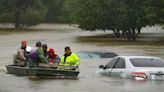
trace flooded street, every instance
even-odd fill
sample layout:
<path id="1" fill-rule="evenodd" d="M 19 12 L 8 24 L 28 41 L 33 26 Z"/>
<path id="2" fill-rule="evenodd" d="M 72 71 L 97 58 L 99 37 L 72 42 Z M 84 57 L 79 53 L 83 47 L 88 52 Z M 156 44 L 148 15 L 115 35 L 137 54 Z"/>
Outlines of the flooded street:
<path id="1" fill-rule="evenodd" d="M 114 78 L 100 75 L 96 74 L 96 70 L 97 70 L 99 65 L 108 63 L 109 59 L 81 59 L 80 72 L 78 80 L 64 79 L 34 79 L 27 77 L 20 77 L 9 74 L 6 73 L 5 65 L 12 64 L 12 56 L 16 51 L 19 47 L 22 39 L 26 39 L 29 46 L 35 47 L 36 41 L 42 41 L 42 43 L 47 43 L 49 48 L 54 48 L 56 53 L 61 57 L 64 52 L 64 46 L 70 46 L 73 52 L 82 51 L 93 51 L 97 50 L 101 51 L 111 51 L 116 53 L 120 55 L 142 55 L 157 56 L 164 59 L 164 45 L 160 44 L 161 45 L 137 45 L 133 44 L 119 45 L 115 45 L 103 44 L 99 42 L 90 43 L 84 42 L 78 42 L 79 37 L 91 36 L 100 35 L 106 34 L 107 33 L 95 32 L 90 32 L 80 31 L 80 29 L 74 28 L 67 25 L 58 25 L 50 24 L 48 25 L 42 24 L 31 29 L 36 29 L 39 31 L 30 32 L 26 32 L 6 33 L 0 34 L 0 92 L 163 92 L 164 88 L 164 81 L 137 81 L 129 79 L 118 78 Z M 143 32 L 148 35 L 142 35 L 143 40 L 156 40 L 161 37 L 164 37 L 164 30 L 157 28 L 152 29 L 146 28 Z M 158 34 L 153 32 L 159 32 Z"/>

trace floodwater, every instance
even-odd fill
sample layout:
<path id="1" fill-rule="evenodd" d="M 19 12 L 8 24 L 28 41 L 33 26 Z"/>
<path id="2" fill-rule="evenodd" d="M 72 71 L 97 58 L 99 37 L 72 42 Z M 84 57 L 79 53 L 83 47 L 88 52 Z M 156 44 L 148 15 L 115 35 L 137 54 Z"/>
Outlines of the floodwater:
<path id="1" fill-rule="evenodd" d="M 99 42 L 96 43 L 78 42 L 77 38 L 80 37 L 90 36 L 102 34 L 107 34 L 100 32 L 88 32 L 80 31 L 79 29 L 71 27 L 68 25 L 46 24 L 42 24 L 35 27 L 32 27 L 32 29 L 43 29 L 39 31 L 29 32 L 17 32 L 13 33 L 7 32 L 7 34 L 0 34 L 0 92 L 163 92 L 164 88 L 164 81 L 137 81 L 129 79 L 115 78 L 104 76 L 99 75 L 95 73 L 98 68 L 99 64 L 106 64 L 110 59 L 99 59 L 81 60 L 80 71 L 79 77 L 75 80 L 71 79 L 38 79 L 26 77 L 21 77 L 9 74 L 6 74 L 5 65 L 12 63 L 12 54 L 16 52 L 17 48 L 19 48 L 21 39 L 26 39 L 30 46 L 34 47 L 36 41 L 41 41 L 48 44 L 48 47 L 54 47 L 55 51 L 61 57 L 64 52 L 63 48 L 66 46 L 70 46 L 73 51 L 89 50 L 90 51 L 94 50 L 111 51 L 116 53 L 120 55 L 143 55 L 156 56 L 160 57 L 164 59 L 164 45 L 157 46 L 159 45 L 130 45 L 132 44 L 126 45 L 114 45 L 114 46 L 107 44 L 100 45 Z M 142 37 L 145 39 L 151 41 L 164 37 L 164 30 L 157 28 L 147 28 L 143 31 L 145 34 L 148 33 L 150 34 Z M 158 35 L 153 33 L 157 32 Z"/>

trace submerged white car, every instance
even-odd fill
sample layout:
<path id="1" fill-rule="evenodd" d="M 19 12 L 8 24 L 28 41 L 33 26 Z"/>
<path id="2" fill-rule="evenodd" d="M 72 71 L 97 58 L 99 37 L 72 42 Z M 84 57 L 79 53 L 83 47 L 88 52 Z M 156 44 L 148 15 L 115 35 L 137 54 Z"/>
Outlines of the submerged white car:
<path id="1" fill-rule="evenodd" d="M 116 77 L 131 78 L 138 80 L 149 80 L 147 79 L 154 80 L 164 80 L 164 61 L 161 59 L 157 57 L 141 56 L 118 56 L 114 58 L 108 63 L 104 66 L 105 65 L 100 65 L 99 68 L 100 73 L 99 71 L 99 73 L 104 75 Z"/>

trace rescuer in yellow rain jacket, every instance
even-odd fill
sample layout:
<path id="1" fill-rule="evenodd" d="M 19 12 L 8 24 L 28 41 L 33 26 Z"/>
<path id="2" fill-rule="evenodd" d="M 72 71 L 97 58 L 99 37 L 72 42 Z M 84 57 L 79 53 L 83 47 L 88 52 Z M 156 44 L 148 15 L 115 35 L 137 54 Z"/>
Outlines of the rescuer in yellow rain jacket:
<path id="1" fill-rule="evenodd" d="M 78 68 L 78 67 L 80 64 L 80 60 L 78 56 L 74 53 L 72 52 L 71 51 L 70 47 L 65 47 L 65 53 L 62 57 L 60 62 L 59 63 L 60 66 L 69 66 Z"/>

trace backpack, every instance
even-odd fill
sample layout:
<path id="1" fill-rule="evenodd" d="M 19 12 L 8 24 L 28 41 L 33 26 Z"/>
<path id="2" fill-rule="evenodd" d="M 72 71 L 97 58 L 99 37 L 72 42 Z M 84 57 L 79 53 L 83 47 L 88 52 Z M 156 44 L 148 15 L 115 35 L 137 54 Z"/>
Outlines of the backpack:
<path id="1" fill-rule="evenodd" d="M 32 51 L 30 54 L 30 59 L 34 61 L 35 60 L 37 59 L 38 55 L 37 56 L 37 51 Z"/>

